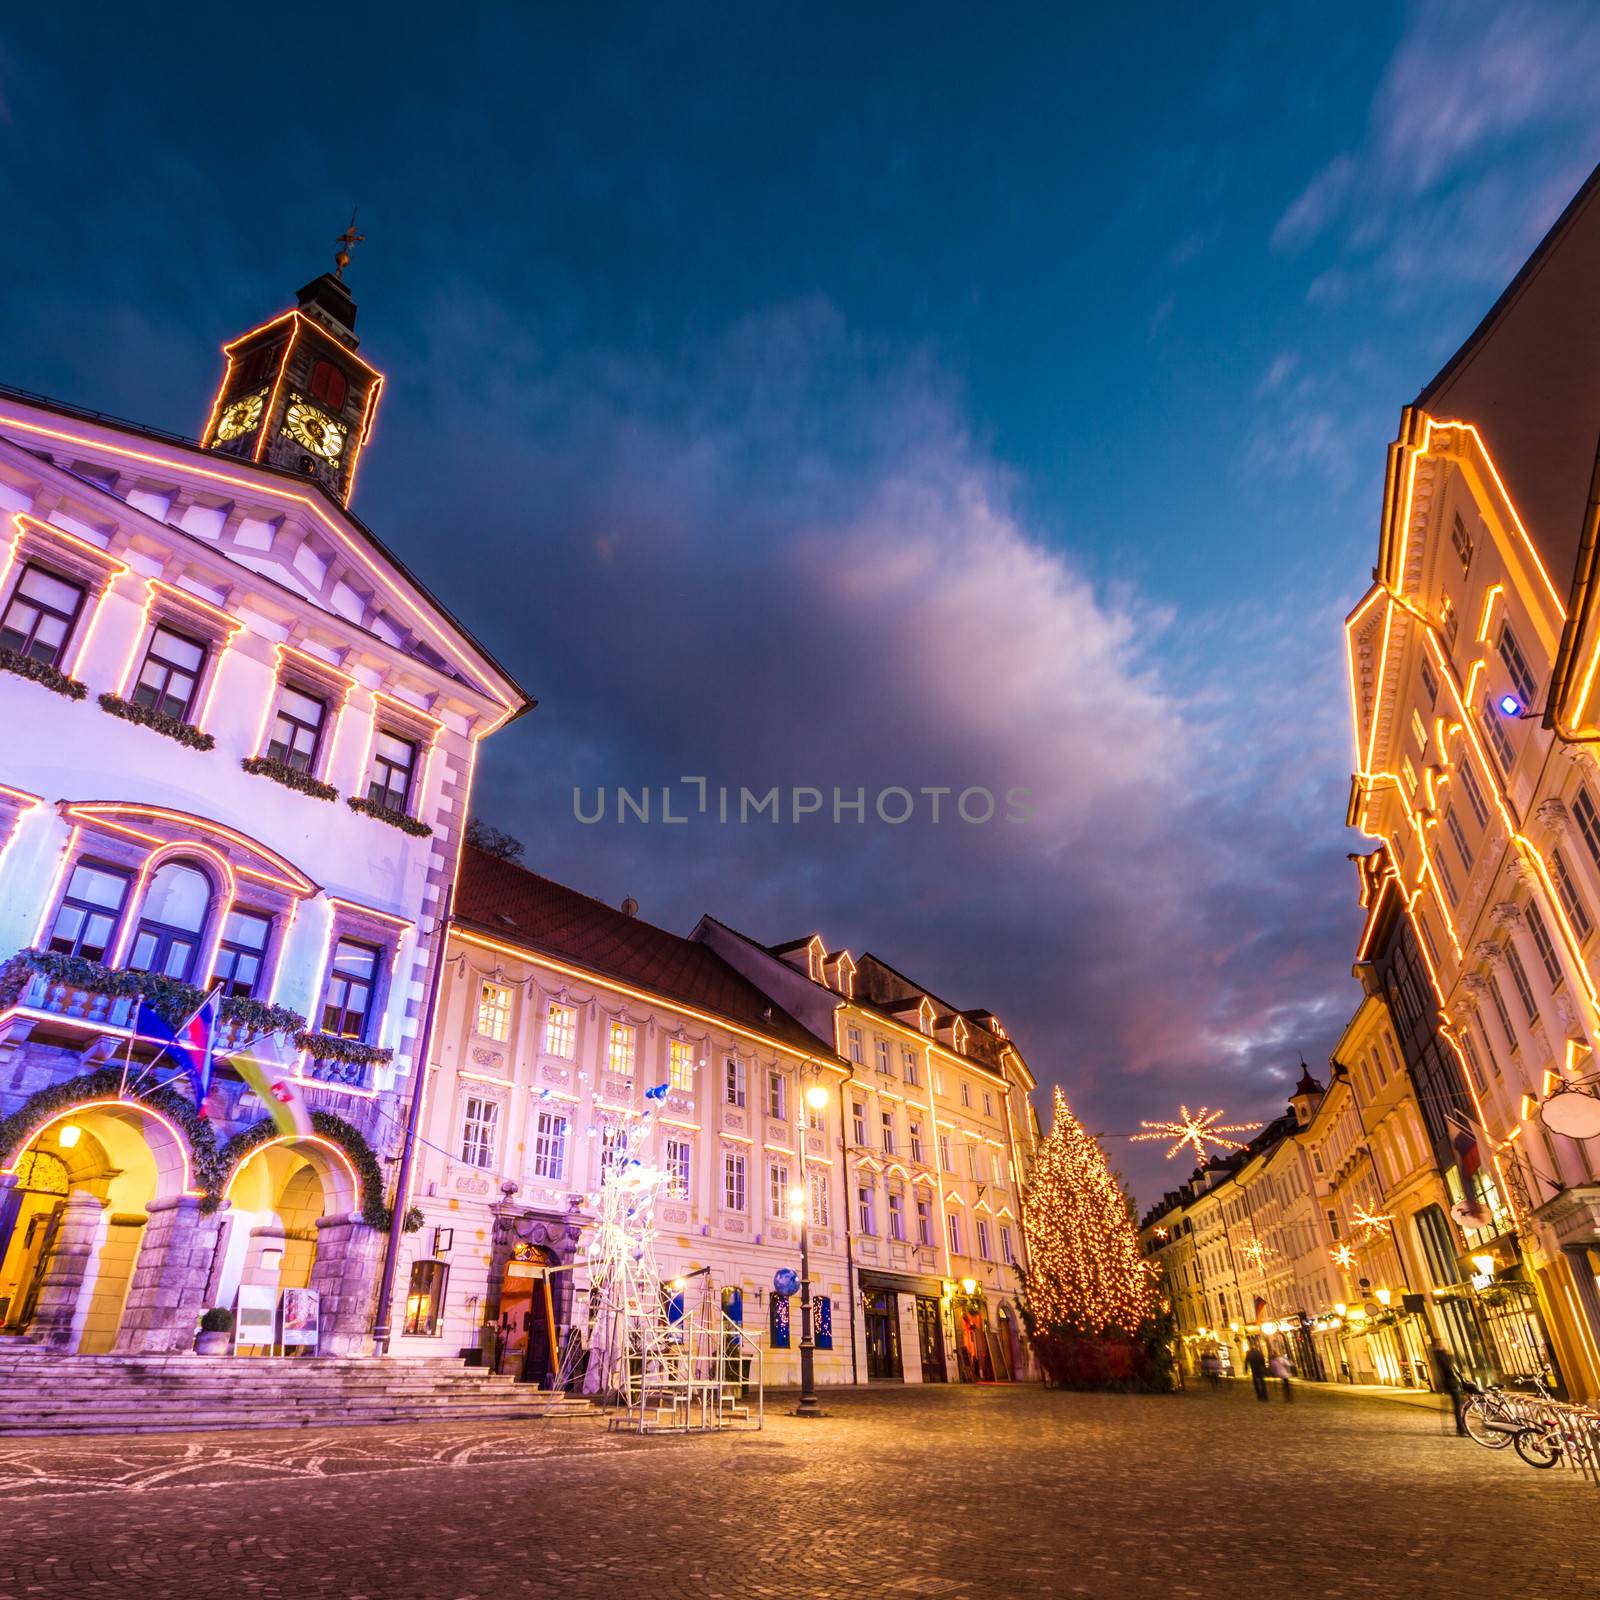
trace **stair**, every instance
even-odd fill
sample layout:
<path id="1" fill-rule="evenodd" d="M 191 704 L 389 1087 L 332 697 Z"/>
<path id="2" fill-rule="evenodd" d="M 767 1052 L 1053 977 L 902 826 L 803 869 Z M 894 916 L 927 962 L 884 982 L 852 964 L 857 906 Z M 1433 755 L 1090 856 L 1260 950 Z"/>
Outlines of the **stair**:
<path id="1" fill-rule="evenodd" d="M 376 1424 L 423 1421 L 495 1421 L 596 1415 L 587 1399 L 544 1391 L 450 1358 L 398 1359 L 197 1356 L 193 1354 L 70 1356 L 10 1340 L 0 1343 L 0 1436 L 112 1434 Z"/>

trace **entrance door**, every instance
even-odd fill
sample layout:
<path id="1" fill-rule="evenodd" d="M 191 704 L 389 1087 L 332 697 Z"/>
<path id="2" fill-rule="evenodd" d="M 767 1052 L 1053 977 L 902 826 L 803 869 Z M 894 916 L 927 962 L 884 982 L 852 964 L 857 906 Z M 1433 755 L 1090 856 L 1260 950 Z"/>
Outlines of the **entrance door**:
<path id="1" fill-rule="evenodd" d="M 896 1296 L 890 1291 L 869 1291 L 864 1295 L 867 1356 L 867 1373 L 869 1380 L 886 1380 L 901 1381 L 903 1376 L 899 1339 Z"/>
<path id="2" fill-rule="evenodd" d="M 947 1382 L 943 1331 L 940 1301 L 933 1297 L 917 1296 L 915 1302 L 923 1382 Z"/>
<path id="3" fill-rule="evenodd" d="M 527 1361 L 535 1322 L 536 1296 L 540 1281 L 533 1276 L 535 1269 L 525 1263 L 514 1261 L 508 1264 L 501 1292 L 497 1330 L 497 1371 L 522 1379 Z"/>

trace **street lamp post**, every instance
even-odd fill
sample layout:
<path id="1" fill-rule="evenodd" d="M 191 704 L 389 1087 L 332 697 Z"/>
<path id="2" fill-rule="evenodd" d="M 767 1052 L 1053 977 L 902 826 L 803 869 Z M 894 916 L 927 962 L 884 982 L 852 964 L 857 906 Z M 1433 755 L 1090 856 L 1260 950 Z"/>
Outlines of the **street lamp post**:
<path id="1" fill-rule="evenodd" d="M 802 1126 L 800 1133 L 800 1185 L 791 1192 L 791 1220 L 798 1221 L 800 1228 L 800 1273 L 801 1329 L 800 1347 L 801 1395 L 794 1415 L 802 1417 L 820 1417 L 824 1414 L 815 1391 L 814 1357 L 815 1345 L 814 1308 L 811 1290 L 809 1251 L 809 1200 L 806 1158 L 806 1128 Z M 806 1105 L 813 1111 L 820 1111 L 828 1102 L 828 1091 L 819 1082 L 806 1089 L 804 1097 Z"/>

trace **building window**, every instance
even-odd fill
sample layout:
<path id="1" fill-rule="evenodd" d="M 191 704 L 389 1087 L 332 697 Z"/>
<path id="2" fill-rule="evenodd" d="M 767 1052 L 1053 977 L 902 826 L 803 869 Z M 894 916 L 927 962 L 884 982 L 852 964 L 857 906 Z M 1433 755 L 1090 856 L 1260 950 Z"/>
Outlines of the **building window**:
<path id="1" fill-rule="evenodd" d="M 1453 518 L 1451 537 L 1452 544 L 1461 563 L 1463 578 L 1469 574 L 1473 553 L 1473 541 L 1460 515 L 1456 514 Z"/>
<path id="2" fill-rule="evenodd" d="M 725 1099 L 727 1104 L 738 1107 L 744 1107 L 746 1103 L 746 1071 L 744 1062 L 736 1056 L 731 1055 L 725 1058 Z"/>
<path id="3" fill-rule="evenodd" d="M 281 686 L 266 754 L 299 772 L 310 773 L 314 767 L 326 717 L 326 705 L 324 701 L 288 684 Z"/>
<path id="4" fill-rule="evenodd" d="M 1466 797 L 1470 808 L 1479 827 L 1484 827 L 1488 819 L 1488 808 L 1476 778 L 1469 764 L 1463 761 L 1456 769 L 1462 791 Z"/>
<path id="5" fill-rule="evenodd" d="M 670 1040 L 669 1045 L 668 1080 L 670 1089 L 685 1093 L 692 1093 L 694 1085 L 695 1058 L 693 1042 L 682 1040 Z"/>
<path id="6" fill-rule="evenodd" d="M 981 1154 L 977 1145 L 968 1143 L 967 1147 L 969 1175 L 975 1182 L 981 1178 Z"/>
<path id="7" fill-rule="evenodd" d="M 671 1192 L 676 1198 L 687 1199 L 690 1193 L 691 1181 L 692 1143 L 685 1137 L 671 1137 L 666 1142 L 666 1153 Z"/>
<path id="8" fill-rule="evenodd" d="M 902 1052 L 904 1081 L 907 1085 L 915 1087 L 919 1085 L 918 1057 L 915 1048 L 905 1047 Z"/>
<path id="9" fill-rule="evenodd" d="M 972 1104 L 970 1086 L 964 1079 L 960 1084 L 960 1103 L 965 1108 L 970 1108 Z"/>
<path id="10" fill-rule="evenodd" d="M 1001 1224 L 999 1231 L 1002 1263 L 1009 1267 L 1015 1265 L 1015 1259 L 1011 1231 L 1008 1225 Z"/>
<path id="11" fill-rule="evenodd" d="M 411 1265 L 403 1330 L 407 1336 L 435 1336 L 439 1334 L 448 1275 L 447 1263 L 436 1260 L 418 1260 Z"/>
<path id="12" fill-rule="evenodd" d="M 992 1260 L 988 1220 L 980 1217 L 976 1222 L 976 1232 L 979 1256 L 986 1261 Z"/>
<path id="13" fill-rule="evenodd" d="M 1487 1091 L 1487 1082 L 1472 1033 L 1463 1030 L 1462 1040 L 1476 1088 L 1480 1095 Z"/>
<path id="14" fill-rule="evenodd" d="M 510 987 L 484 980 L 480 985 L 475 1031 L 502 1043 L 509 1039 L 512 996 Z"/>
<path id="15" fill-rule="evenodd" d="M 339 939 L 336 943 L 325 992 L 321 1031 L 335 1036 L 365 1040 L 380 954 L 376 947 L 351 939 Z"/>
<path id="16" fill-rule="evenodd" d="M 1420 753 L 1425 752 L 1428 738 L 1426 726 L 1418 709 L 1413 706 L 1411 720 L 1411 731 Z"/>
<path id="17" fill-rule="evenodd" d="M 728 1211 L 743 1212 L 746 1207 L 746 1184 L 747 1166 L 746 1157 L 741 1153 L 724 1152 L 724 1206 Z"/>
<path id="18" fill-rule="evenodd" d="M 913 1120 L 908 1125 L 910 1159 L 914 1162 L 920 1163 L 924 1160 L 922 1134 L 922 1123 L 918 1120 Z"/>
<path id="19" fill-rule="evenodd" d="M 891 1072 L 890 1046 L 887 1041 L 881 1038 L 875 1038 L 874 1042 L 875 1060 L 875 1067 L 878 1072 L 888 1076 Z"/>
<path id="20" fill-rule="evenodd" d="M 866 1135 L 866 1106 L 864 1100 L 852 1100 L 852 1132 L 854 1145 L 863 1148 L 867 1144 Z"/>
<path id="21" fill-rule="evenodd" d="M 881 1138 L 882 1148 L 885 1153 L 892 1155 L 896 1153 L 896 1144 L 894 1114 L 891 1109 L 880 1109 Z"/>
<path id="22" fill-rule="evenodd" d="M 197 868 L 178 862 L 169 862 L 157 870 L 148 884 L 127 965 L 130 970 L 147 972 L 187 982 L 194 976 L 194 965 L 211 899 L 211 883 Z"/>
<path id="23" fill-rule="evenodd" d="M 1509 774 L 1515 758 L 1515 753 L 1502 722 L 1501 716 L 1490 697 L 1486 696 L 1480 710 L 1480 725 L 1485 733 L 1504 774 Z"/>
<path id="24" fill-rule="evenodd" d="M 1538 1016 L 1537 1005 L 1523 965 L 1513 942 L 1509 938 L 1504 947 L 1504 952 L 1511 977 L 1529 1023 L 1536 1021 Z"/>
<path id="25" fill-rule="evenodd" d="M 240 909 L 229 912 L 225 920 L 212 982 L 221 987 L 225 996 L 246 998 L 255 996 L 260 982 L 271 929 L 271 919 L 260 913 Z"/>
<path id="26" fill-rule="evenodd" d="M 874 1190 L 870 1184 L 862 1183 L 857 1186 L 858 1212 L 858 1231 L 864 1237 L 875 1237 L 877 1232 L 875 1218 Z"/>
<path id="27" fill-rule="evenodd" d="M 767 1076 L 766 1110 L 769 1117 L 776 1120 L 783 1120 L 785 1115 L 785 1080 L 781 1070 L 769 1069 Z"/>
<path id="28" fill-rule="evenodd" d="M 863 1043 L 863 1038 L 860 1028 L 850 1026 L 847 1030 L 848 1052 L 850 1060 L 857 1064 L 864 1064 Z"/>
<path id="29" fill-rule="evenodd" d="M 1561 905 L 1578 940 L 1586 938 L 1591 930 L 1591 921 L 1578 895 L 1575 883 L 1561 851 L 1558 847 L 1552 851 L 1552 875 Z"/>
<path id="30" fill-rule="evenodd" d="M 565 1114 L 541 1109 L 536 1120 L 534 1162 L 534 1176 L 540 1179 L 556 1183 L 565 1181 L 567 1170 L 567 1151 L 570 1125 L 569 1118 Z"/>
<path id="31" fill-rule="evenodd" d="M 1445 636 L 1448 648 L 1453 651 L 1459 632 L 1459 615 L 1452 602 L 1447 596 L 1441 600 L 1440 611 L 1440 626 Z"/>
<path id="32" fill-rule="evenodd" d="M 994 1102 L 991 1092 L 985 1090 L 983 1094 L 983 1104 L 984 1116 L 992 1118 L 994 1115 Z"/>
<path id="33" fill-rule="evenodd" d="M 486 1170 L 493 1165 L 500 1104 L 492 1099 L 467 1096 L 461 1146 L 461 1161 L 467 1165 Z"/>
<path id="34" fill-rule="evenodd" d="M 1436 677 L 1428 661 L 1424 658 L 1420 663 L 1420 675 L 1424 692 L 1431 708 L 1436 704 L 1439 684 Z"/>
<path id="35" fill-rule="evenodd" d="M 550 1002 L 547 1009 L 544 1049 L 546 1053 L 561 1059 L 571 1060 L 575 1053 L 575 1039 L 577 1020 L 577 1012 L 575 1007 L 558 1002 Z"/>
<path id="36" fill-rule="evenodd" d="M 161 624 L 154 629 L 131 699 L 134 704 L 156 710 L 179 721 L 187 721 L 191 712 L 199 680 L 206 658 L 204 645 Z"/>
<path id="37" fill-rule="evenodd" d="M 1443 854 L 1439 853 L 1433 857 L 1431 863 L 1448 896 L 1451 905 L 1455 906 L 1459 900 L 1458 890 Z"/>
<path id="38" fill-rule="evenodd" d="M 1530 932 L 1541 963 L 1552 986 L 1559 984 L 1562 979 L 1561 969 L 1544 920 L 1536 905 L 1530 902 L 1526 909 L 1526 916 Z"/>
<path id="39" fill-rule="evenodd" d="M 1525 711 L 1532 711 L 1537 690 L 1537 683 L 1530 667 L 1508 623 L 1503 622 L 1499 642 L 1499 653 Z"/>
<path id="40" fill-rule="evenodd" d="M 1006 1181 L 1006 1163 L 1003 1155 L 999 1150 L 992 1152 L 991 1160 L 993 1181 L 997 1186 L 1003 1186 Z"/>
<path id="41" fill-rule="evenodd" d="M 129 875 L 118 870 L 99 866 L 90 862 L 81 862 L 74 867 L 52 930 L 48 948 L 55 952 L 79 956 L 95 962 L 103 961 L 112 944 L 129 889 Z"/>
<path id="42" fill-rule="evenodd" d="M 83 606 L 85 588 L 58 577 L 32 563 L 24 568 L 0 623 L 0 646 L 46 664 L 59 666 Z"/>
<path id="43" fill-rule="evenodd" d="M 897 1191 L 891 1191 L 888 1195 L 888 1210 L 889 1232 L 892 1240 L 902 1243 L 906 1242 L 904 1204 L 904 1195 Z"/>
<path id="44" fill-rule="evenodd" d="M 408 811 L 418 752 L 417 744 L 380 728 L 375 732 L 366 800 L 392 811 L 403 813 Z"/>
<path id="45" fill-rule="evenodd" d="M 634 1074 L 637 1044 L 637 1029 L 629 1024 L 613 1021 L 609 1024 L 607 1065 L 609 1070 L 624 1078 L 631 1079 Z"/>
<path id="46" fill-rule="evenodd" d="M 1455 848 L 1464 868 L 1470 872 L 1473 865 L 1473 855 L 1453 807 L 1447 809 L 1445 816 L 1446 827 L 1452 838 Z"/>
<path id="47" fill-rule="evenodd" d="M 348 391 L 347 379 L 332 362 L 323 359 L 316 362 L 311 372 L 310 389 L 312 396 L 336 416 L 343 409 Z"/>
<path id="48" fill-rule="evenodd" d="M 781 1219 L 787 1216 L 788 1208 L 789 1168 L 785 1163 L 773 1162 L 769 1167 L 769 1189 L 770 1213 L 773 1218 Z"/>
<path id="49" fill-rule="evenodd" d="M 1596 868 L 1600 870 L 1600 816 L 1590 795 L 1586 788 L 1580 788 L 1573 802 L 1573 813 L 1586 847 Z"/>
<path id="50" fill-rule="evenodd" d="M 824 1112 L 822 1107 L 807 1104 L 804 1113 L 806 1127 L 813 1131 L 821 1133 L 824 1129 Z"/>
<path id="51" fill-rule="evenodd" d="M 813 1172 L 810 1176 L 811 1204 L 811 1225 L 820 1228 L 827 1228 L 830 1224 L 830 1208 L 826 1174 Z"/>
<path id="52" fill-rule="evenodd" d="M 920 1196 L 915 1200 L 918 1244 L 929 1248 L 934 1244 L 931 1200 Z"/>
<path id="53" fill-rule="evenodd" d="M 952 1171 L 951 1148 L 948 1133 L 941 1132 L 938 1136 L 938 1148 L 941 1169 L 945 1171 Z"/>
<path id="54" fill-rule="evenodd" d="M 1488 978 L 1488 992 L 1507 1041 L 1508 1050 L 1514 1053 L 1518 1047 L 1518 1041 L 1496 976 L 1491 973 Z"/>
<path id="55" fill-rule="evenodd" d="M 1401 774 L 1408 798 L 1415 798 L 1419 782 L 1418 775 L 1409 754 L 1402 755 Z"/>
<path id="56" fill-rule="evenodd" d="M 958 1255 L 963 1253 L 960 1218 L 957 1213 L 952 1212 L 947 1214 L 947 1233 L 950 1251 Z"/>

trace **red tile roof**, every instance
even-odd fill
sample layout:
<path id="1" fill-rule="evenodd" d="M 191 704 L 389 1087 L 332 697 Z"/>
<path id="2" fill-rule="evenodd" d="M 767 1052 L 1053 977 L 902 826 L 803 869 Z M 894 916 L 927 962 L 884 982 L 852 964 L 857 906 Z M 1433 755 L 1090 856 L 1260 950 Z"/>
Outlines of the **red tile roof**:
<path id="1" fill-rule="evenodd" d="M 544 953 L 595 973 L 706 1011 L 815 1055 L 834 1056 L 831 1049 L 705 945 L 679 936 L 470 845 L 463 850 L 455 911 L 458 923 L 533 953 Z"/>

